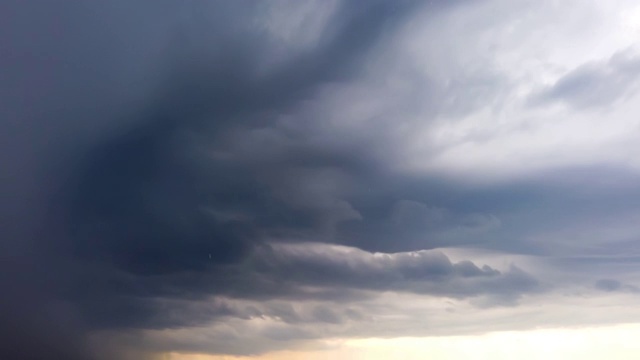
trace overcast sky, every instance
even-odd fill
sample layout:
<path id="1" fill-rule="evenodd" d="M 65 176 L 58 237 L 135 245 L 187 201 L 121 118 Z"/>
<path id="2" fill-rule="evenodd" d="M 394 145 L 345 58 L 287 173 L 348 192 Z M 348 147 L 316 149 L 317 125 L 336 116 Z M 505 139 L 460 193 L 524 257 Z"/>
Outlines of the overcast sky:
<path id="1" fill-rule="evenodd" d="M 101 1 L 4 1 L 0 5 L 0 160 L 1 169 L 0 358 L 69 360 L 154 359 L 404 359 L 592 359 L 638 359 L 640 306 L 640 117 L 640 5 L 631 0 L 437 0 Z"/>

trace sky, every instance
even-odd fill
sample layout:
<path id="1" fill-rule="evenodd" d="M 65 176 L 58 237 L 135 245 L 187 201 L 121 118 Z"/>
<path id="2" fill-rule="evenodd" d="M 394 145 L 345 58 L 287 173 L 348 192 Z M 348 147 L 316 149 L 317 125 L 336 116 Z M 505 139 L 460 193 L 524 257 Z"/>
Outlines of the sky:
<path id="1" fill-rule="evenodd" d="M 640 237 L 640 142 L 640 5 L 630 0 L 424 0 L 274 0 L 34 1 L 4 0 L 0 6 L 0 214 L 0 358 L 69 360 L 374 359 L 635 359 L 639 357 Z"/>

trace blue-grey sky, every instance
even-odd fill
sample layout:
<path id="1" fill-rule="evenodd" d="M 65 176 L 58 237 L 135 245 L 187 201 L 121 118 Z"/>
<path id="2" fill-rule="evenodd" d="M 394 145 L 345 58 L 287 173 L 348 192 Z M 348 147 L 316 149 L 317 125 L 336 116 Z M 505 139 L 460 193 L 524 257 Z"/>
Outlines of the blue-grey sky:
<path id="1" fill-rule="evenodd" d="M 168 356 L 249 356 L 287 359 L 329 354 L 335 358 L 356 356 L 336 344 L 375 349 L 369 339 L 426 339 L 435 350 L 438 337 L 480 337 L 501 331 L 527 333 L 538 329 L 613 327 L 602 331 L 612 337 L 640 314 L 634 306 L 640 294 L 640 167 L 637 159 L 640 103 L 640 7 L 632 1 L 397 0 L 147 1 L 8 1 L 0 5 L 0 157 L 3 170 L 0 284 L 5 290 L 0 303 L 0 358 L 15 359 L 135 359 Z"/>

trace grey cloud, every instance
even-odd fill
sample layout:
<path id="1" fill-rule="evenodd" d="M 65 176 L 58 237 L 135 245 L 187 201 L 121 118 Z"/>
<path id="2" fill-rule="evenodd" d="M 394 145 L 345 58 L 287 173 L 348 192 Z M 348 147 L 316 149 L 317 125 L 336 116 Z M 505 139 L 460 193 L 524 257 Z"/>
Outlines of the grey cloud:
<path id="1" fill-rule="evenodd" d="M 211 320 L 224 321 L 245 316 L 280 316 L 266 310 L 242 312 L 228 314 L 202 311 L 199 319 L 178 307 L 174 311 L 182 316 L 165 318 L 165 308 L 155 307 L 157 298 L 170 297 L 203 299 L 211 295 L 220 295 L 238 299 L 255 299 L 261 301 L 280 298 L 296 301 L 322 300 L 332 304 L 349 303 L 369 299 L 381 291 L 394 291 L 469 299 L 477 306 L 514 306 L 521 295 L 539 291 L 541 286 L 533 276 L 515 268 L 500 272 L 490 267 L 484 268 L 467 261 L 453 263 L 445 257 L 420 255 L 431 252 L 418 253 L 414 256 L 388 254 L 392 260 L 385 263 L 377 261 L 371 252 L 392 248 L 407 250 L 425 248 L 439 243 L 427 240 L 421 244 L 412 243 L 401 237 L 391 238 L 381 233 L 377 237 L 392 244 L 380 245 L 372 241 L 361 244 L 367 251 L 352 249 L 353 255 L 345 255 L 324 244 L 306 248 L 300 244 L 279 244 L 271 253 L 267 245 L 250 237 L 249 247 L 238 257 L 224 261 L 215 257 L 210 261 L 206 248 L 184 255 L 186 268 L 159 266 L 166 272 L 148 273 L 133 271 L 122 285 L 116 275 L 116 289 L 97 289 L 96 295 L 108 290 L 106 298 L 119 291 L 141 297 L 132 304 L 132 315 L 126 318 L 116 317 L 111 324 L 105 324 L 92 317 L 92 299 L 81 300 L 81 308 L 97 326 L 109 325 L 118 328 L 159 328 L 198 325 Z M 570 222 L 581 223 L 607 213 L 612 207 L 619 210 L 624 199 L 634 208 L 627 188 L 595 187 L 588 198 L 583 195 L 584 188 L 573 189 L 573 183 L 554 187 L 546 179 L 530 179 L 531 183 L 512 184 L 513 188 L 501 187 L 494 192 L 432 186 L 428 189 L 447 189 L 446 196 L 459 197 L 459 201 L 443 200 L 433 196 L 431 202 L 455 210 L 447 212 L 452 225 L 458 222 L 461 228 L 492 222 L 490 215 L 474 215 L 478 209 L 490 210 L 503 218 L 501 233 L 490 235 L 494 242 L 486 245 L 521 253 L 530 252 L 525 239 L 511 237 L 508 232 L 515 222 L 520 236 L 537 233 L 547 228 L 566 226 Z M 282 236 L 292 243 L 301 240 L 295 234 L 311 238 L 323 236 L 322 229 L 314 229 L 314 195 L 301 202 L 288 203 L 286 193 L 274 197 L 269 206 L 282 202 L 279 209 L 286 218 L 279 219 L 272 214 L 267 218 L 260 218 L 261 212 L 250 206 L 235 211 L 248 214 L 231 220 L 214 216 L 214 226 L 235 225 L 251 226 L 268 233 L 266 238 Z M 415 210 L 418 225 L 428 202 L 393 200 L 407 198 L 398 188 L 412 194 L 414 198 L 428 198 L 418 192 L 393 183 L 396 193 L 391 197 L 389 188 L 366 198 L 373 206 L 347 191 L 342 195 L 363 216 L 363 220 L 337 225 L 337 236 L 343 236 L 346 226 L 361 226 L 375 216 L 376 210 L 391 226 L 395 204 L 412 204 L 404 209 Z M 282 311 L 281 316 L 287 323 L 333 324 L 348 323 L 344 313 L 335 310 L 333 316 L 294 311 L 288 314 Z M 112 283 L 114 274 L 108 272 L 94 275 L 85 267 L 90 282 Z M 282 333 L 276 328 L 269 330 L 269 336 L 282 340 L 291 335 L 291 331 Z M 107 299 L 102 310 L 105 314 L 119 312 L 123 309 L 110 308 Z M 550 210 L 544 205 L 554 198 L 559 207 Z M 576 239 L 563 237 L 549 241 L 575 243 Z M 413 222 L 410 210 L 403 219 L 405 227 Z M 243 351 L 225 344 L 219 351 Z M 257 345 L 253 350 L 279 348 L 271 345 Z M 329 186 L 325 194 L 336 197 L 335 187 Z M 312 339 L 321 335 L 306 332 L 304 339 Z M 232 203 L 214 203 L 226 210 Z M 312 211 L 310 215 L 302 211 L 306 206 Z M 327 177 L 335 176 L 335 170 L 330 170 Z M 296 204 L 296 212 L 286 208 Z M 593 203 L 595 199 L 601 199 L 596 208 Z M 519 225 L 518 221 L 526 222 L 528 227 Z M 474 242 L 478 235 L 472 232 L 471 236 Z M 298 218 L 294 221 L 286 217 L 292 215 Z M 223 188 L 234 188 L 230 183 Z M 353 178 L 360 179 L 356 172 Z"/>
<path id="2" fill-rule="evenodd" d="M 392 252 L 474 244 L 483 244 L 485 238 L 495 235 L 502 227 L 502 222 L 498 216 L 491 213 L 476 212 L 474 208 L 468 208 L 463 204 L 453 204 L 450 199 L 437 199 L 429 202 L 425 199 L 434 198 L 434 193 L 447 194 L 454 197 L 457 192 L 466 191 L 462 188 L 454 188 L 438 183 L 438 179 L 428 179 L 434 182 L 420 190 L 418 185 L 406 183 L 406 179 L 387 179 L 386 188 L 376 189 L 377 195 L 369 195 L 363 206 L 358 197 L 353 200 L 354 206 L 362 212 L 362 221 L 345 223 L 341 227 L 344 233 L 338 233 L 347 245 L 355 245 L 368 250 Z M 416 200 L 406 200 L 407 196 Z M 429 193 L 423 193 L 427 188 Z M 421 181 L 428 182 L 427 178 Z"/>
<path id="3" fill-rule="evenodd" d="M 624 98 L 630 91 L 634 91 L 640 71 L 640 58 L 629 51 L 624 51 L 616 54 L 606 61 L 598 63 L 589 63 L 573 70 L 563 76 L 553 85 L 531 98 L 532 104 L 542 104 L 557 101 L 565 102 L 577 109 L 600 107 L 610 105 Z"/>
<path id="4" fill-rule="evenodd" d="M 230 318 L 246 319 L 265 316 L 277 318 L 288 324 L 320 322 L 334 324 L 361 320 L 366 317 L 356 311 L 335 311 L 327 305 L 319 305 L 303 313 L 278 300 L 340 304 L 356 303 L 376 298 L 379 292 L 391 291 L 429 296 L 442 296 L 460 299 L 474 298 L 484 306 L 515 304 L 521 296 L 542 291 L 539 280 L 514 266 L 502 272 L 486 265 L 480 267 L 470 261 L 451 262 L 447 256 L 438 251 L 422 251 L 395 254 L 371 253 L 354 248 L 320 243 L 282 243 L 261 245 L 253 250 L 251 255 L 240 263 L 222 264 L 212 261 L 205 272 L 155 276 L 98 272 L 86 272 L 88 283 L 83 283 L 83 290 L 75 297 L 80 311 L 94 326 L 104 329 L 166 329 L 201 325 Z M 272 302 L 267 306 L 243 305 L 242 300 Z M 212 301 L 212 297 L 229 299 Z M 105 283 L 110 283 L 113 287 L 105 288 Z M 233 298 L 241 302 L 234 305 Z"/>
<path id="5" fill-rule="evenodd" d="M 446 209 L 435 207 L 429 207 L 422 203 L 416 201 L 406 200 L 400 200 L 393 205 L 391 216 L 391 221 L 398 226 L 425 225 L 436 224 L 445 220 L 448 215 Z"/>
<path id="6" fill-rule="evenodd" d="M 595 287 L 598 289 L 606 291 L 614 291 L 619 290 L 622 286 L 622 285 L 619 281 L 611 279 L 601 279 L 597 281 L 596 280 Z"/>
<path id="7" fill-rule="evenodd" d="M 253 229 L 245 217 L 219 218 L 202 212 L 200 198 L 215 198 L 218 211 L 240 213 L 261 194 L 249 171 L 228 164 L 202 165 L 197 141 L 188 140 L 206 128 L 213 142 L 224 134 L 214 132 L 265 120 L 256 113 L 279 112 L 309 95 L 320 83 L 352 77 L 356 63 L 385 27 L 412 4 L 375 2 L 365 7 L 348 2 L 342 3 L 319 46 L 286 60 L 286 64 L 259 76 L 253 70 L 264 48 L 261 35 L 245 27 L 258 12 L 251 3 L 223 2 L 180 2 L 158 1 L 144 5 L 121 1 L 91 4 L 72 0 L 57 2 L 36 1 L 27 3 L 9 0 L 0 6 L 7 19 L 1 23 L 0 47 L 6 50 L 1 62 L 2 163 L 7 175 L 2 177 L 3 194 L 2 215 L 10 221 L 0 237 L 10 261 L 2 261 L 2 286 L 12 290 L 3 296 L 0 358 L 91 359 L 84 346 L 85 335 L 105 322 L 116 323 L 119 316 L 128 316 L 133 323 L 165 324 L 153 318 L 166 307 L 132 298 L 131 293 L 153 291 L 135 288 L 128 280 L 109 283 L 115 277 L 131 277 L 125 273 L 144 274 L 158 283 L 160 274 L 202 270 L 210 259 L 222 263 L 239 260 L 250 247 Z M 57 305 L 70 304 L 63 313 Z M 244 187 L 240 194 L 232 188 Z"/>
<path id="8" fill-rule="evenodd" d="M 300 112 L 321 92 L 359 76 L 375 46 L 423 4 L 419 1 L 342 1 L 313 31 L 285 39 L 264 23 L 273 21 L 258 2 L 113 2 L 92 5 L 70 0 L 57 5 L 8 1 L 0 13 L 13 14 L 1 26 L 0 45 L 12 51 L 2 59 L 1 104 L 8 131 L 0 131 L 1 161 L 9 176 L 1 180 L 9 197 L 0 204 L 9 224 L 0 237 L 11 259 L 1 265 L 0 285 L 14 290 L 2 299 L 0 357 L 16 359 L 43 358 L 40 349 L 54 359 L 88 359 L 96 353 L 87 350 L 85 335 L 107 330 L 122 334 L 137 330 L 183 329 L 213 323 L 272 317 L 290 325 L 341 326 L 368 321 L 376 309 L 353 306 L 387 292 L 471 300 L 478 306 L 515 305 L 523 295 L 542 291 L 542 280 L 514 266 L 501 271 L 466 260 L 455 262 L 435 247 L 471 246 L 548 255 L 547 244 L 530 241 L 531 235 L 634 209 L 637 177 L 624 173 L 616 185 L 606 184 L 584 196 L 585 175 L 554 174 L 480 189 L 433 176 L 399 173 L 384 153 L 393 145 L 382 143 L 378 135 L 397 125 L 376 121 L 360 135 L 336 130 L 322 107 Z M 563 100 L 575 105 L 613 101 L 634 87 L 638 60 L 621 55 L 609 62 L 578 69 L 540 96 L 546 101 Z M 316 338 L 321 335 L 310 330 L 271 327 L 262 335 L 271 340 L 248 342 L 240 331 L 232 336 L 214 332 L 213 348 L 189 339 L 149 350 L 258 353 L 283 340 Z M 471 111 L 492 98 L 499 78 L 479 76 L 472 86 L 456 79 L 440 98 L 434 94 L 432 111 L 455 116 Z M 609 279 L 595 284 L 601 290 L 626 288 L 624 284 Z M 437 1 L 430 11 L 450 5 Z M 570 184 L 556 185 L 558 179 L 573 179 Z M 298 309 L 285 301 L 307 305 Z"/>
<path id="9" fill-rule="evenodd" d="M 623 252 L 630 255 L 635 252 L 637 246 L 633 240 L 636 236 L 634 215 L 638 210 L 636 199 L 640 195 L 634 184 L 638 182 L 638 174 L 620 168 L 600 166 L 585 166 L 548 171 L 510 183 L 476 189 L 459 188 L 439 191 L 453 197 L 455 201 L 438 199 L 438 203 L 459 213 L 475 214 L 480 208 L 486 213 L 475 220 L 484 220 L 474 224 L 487 224 L 488 232 L 477 231 L 466 237 L 473 246 L 497 250 L 503 252 L 560 258 L 592 255 L 593 261 L 604 261 L 606 257 L 596 258 L 601 255 L 609 256 Z M 456 244 L 454 237 L 448 244 Z M 421 193 L 414 190 L 414 197 Z M 462 225 L 460 230 L 467 230 Z"/>
<path id="10" fill-rule="evenodd" d="M 342 322 L 342 319 L 332 310 L 326 306 L 317 306 L 314 310 L 313 314 L 316 319 L 323 322 L 336 324 Z"/>
<path id="11" fill-rule="evenodd" d="M 422 251 L 390 254 L 380 253 L 371 253 L 357 249 L 333 245 L 313 244 L 272 244 L 271 246 L 260 248 L 254 260 L 259 274 L 271 274 L 277 278 L 286 278 L 301 285 L 353 288 L 367 290 L 392 290 L 460 298 L 489 294 L 496 297 L 506 294 L 522 294 L 538 290 L 538 281 L 530 275 L 514 267 L 504 273 L 485 265 L 481 268 L 469 261 L 452 263 L 446 255 L 438 251 Z"/>
<path id="12" fill-rule="evenodd" d="M 596 289 L 607 292 L 621 292 L 640 293 L 640 288 L 635 286 L 623 283 L 617 280 L 613 279 L 603 278 L 605 279 L 600 279 L 596 281 L 594 285 Z"/>
<path id="13" fill-rule="evenodd" d="M 304 165 L 296 166 L 276 157 L 269 168 L 255 167 L 253 163 L 238 163 L 229 158 L 216 160 L 207 156 L 210 146 L 234 129 L 256 126 L 252 119 L 262 117 L 254 112 L 281 111 L 320 82 L 329 81 L 375 38 L 377 29 L 387 22 L 386 5 L 376 3 L 358 13 L 345 2 L 333 38 L 306 58 L 295 59 L 282 73 L 276 72 L 263 79 L 250 79 L 243 70 L 251 65 L 227 59 L 211 73 L 197 79 L 188 74 L 181 74 L 166 101 L 151 112 L 142 112 L 139 128 L 94 150 L 80 163 L 68 190 L 71 224 L 76 249 L 84 256 L 114 256 L 127 253 L 127 258 L 109 260 L 131 271 L 173 271 L 193 266 L 200 268 L 203 262 L 191 261 L 195 254 L 212 254 L 216 260 L 236 260 L 258 236 L 256 222 L 271 221 L 276 227 L 278 219 L 255 218 L 271 212 L 293 218 L 285 221 L 334 227 L 340 221 L 359 218 L 359 214 L 344 199 L 336 198 L 324 199 L 335 185 L 329 177 L 332 170 L 302 158 Z M 201 212 L 202 207 L 217 211 L 242 213 L 244 219 L 256 219 L 252 222 L 244 221 L 218 223 Z M 207 143 L 198 143 L 195 134 L 202 125 L 207 135 Z M 340 65 L 328 65 L 323 58 Z M 120 246 L 137 248 L 124 251 Z M 133 269 L 143 265 L 148 269 Z M 357 155 L 348 157 L 358 161 Z"/>
<path id="14" fill-rule="evenodd" d="M 339 193 L 328 201 L 310 185 L 297 186 L 298 195 L 312 194 L 302 202 L 275 186 L 299 169 L 318 175 L 331 173 L 334 164 L 367 163 L 358 156 L 311 146 L 297 134 L 296 149 L 284 147 L 285 158 L 271 157 L 272 167 L 260 167 L 259 157 L 238 159 L 214 157 L 230 148 L 224 139 L 234 132 L 243 137 L 252 130 L 273 127 L 273 119 L 308 97 L 323 83 L 346 80 L 355 75 L 369 48 L 418 4 L 411 1 L 367 3 L 341 2 L 323 29 L 318 29 L 318 43 L 306 51 L 284 54 L 282 62 L 264 72 L 263 57 L 273 56 L 263 33 L 252 20 L 261 16 L 261 8 L 252 2 L 156 2 L 147 5 L 122 2 L 91 4 L 70 0 L 56 3 L 5 1 L 1 13 L 10 14 L 2 26 L 0 41 L 7 54 L 2 59 L 2 164 L 10 176 L 2 179 L 3 190 L 14 195 L 2 203 L 2 213 L 9 215 L 11 226 L 1 234 L 13 262 L 3 262 L 2 274 L 2 286 L 13 289 L 3 300 L 3 338 L 0 356 L 16 359 L 45 357 L 35 353 L 43 350 L 52 359 L 92 358 L 84 347 L 85 335 L 99 328 L 170 327 L 196 323 L 187 304 L 163 299 L 197 298 L 216 289 L 196 290 L 206 280 L 215 280 L 214 288 L 243 290 L 243 284 L 230 284 L 223 267 L 241 262 L 268 232 L 330 228 L 359 214 Z M 59 302 L 69 305 L 67 319 L 78 317 L 77 325 L 51 335 L 62 312 L 51 309 Z M 266 293 L 275 294 L 283 287 L 275 280 L 262 284 Z M 204 318 L 224 315 L 226 309 L 213 309 Z M 265 143 L 258 152 L 276 147 Z M 313 296 L 336 296 L 330 292 Z"/>

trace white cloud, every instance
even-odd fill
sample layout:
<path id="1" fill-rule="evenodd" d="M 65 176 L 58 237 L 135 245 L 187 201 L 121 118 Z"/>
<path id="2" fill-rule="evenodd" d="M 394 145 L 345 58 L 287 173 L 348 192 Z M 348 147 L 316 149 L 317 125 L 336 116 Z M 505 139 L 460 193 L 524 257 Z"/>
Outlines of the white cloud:
<path id="1" fill-rule="evenodd" d="M 395 159 L 395 166 L 402 171 L 434 173 L 475 182 L 505 180 L 527 176 L 535 172 L 579 166 L 610 165 L 640 170 L 640 162 L 632 155 L 638 152 L 634 134 L 640 123 L 635 115 L 640 109 L 640 96 L 633 91 L 638 69 L 623 64 L 635 64 L 637 39 L 628 28 L 634 24 L 637 5 L 629 1 L 541 1 L 535 2 L 494 0 L 467 3 L 436 12 L 427 11 L 414 17 L 400 32 L 385 37 L 363 69 L 363 77 L 355 83 L 332 86 L 304 106 L 299 118 L 305 118 L 314 109 L 323 109 L 321 123 L 332 125 L 322 131 L 336 131 L 374 136 L 378 145 L 373 151 Z M 583 104 L 583 109 L 550 102 L 532 108 L 530 97 L 591 66 L 598 68 L 589 81 L 574 84 L 581 95 L 573 100 L 574 104 Z M 590 109 L 594 103 L 607 105 L 596 109 Z"/>

